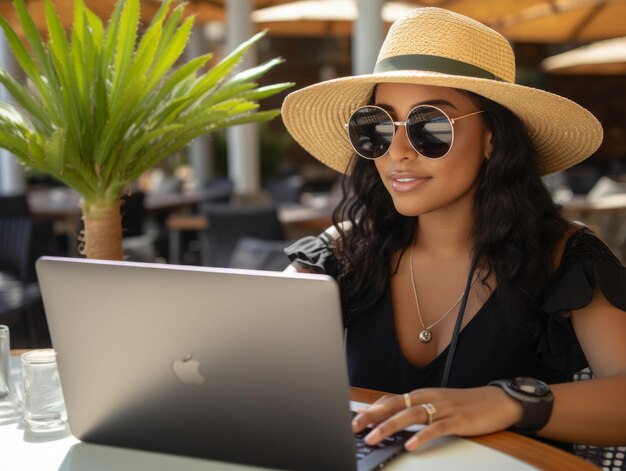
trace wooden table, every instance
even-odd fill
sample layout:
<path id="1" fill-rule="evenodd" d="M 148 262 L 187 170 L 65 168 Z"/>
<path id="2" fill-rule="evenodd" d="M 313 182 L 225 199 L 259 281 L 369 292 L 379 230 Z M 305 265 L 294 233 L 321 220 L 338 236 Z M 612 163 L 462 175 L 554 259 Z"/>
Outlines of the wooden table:
<path id="1" fill-rule="evenodd" d="M 560 471 L 568 469 L 585 470 L 597 470 L 597 467 L 575 455 L 533 439 L 511 432 L 503 431 L 491 434 L 475 437 L 467 437 L 468 439 L 502 452 L 543 470 L 550 471 Z M 373 403 L 384 394 L 383 392 L 353 387 L 351 391 L 351 399 L 358 402 Z"/>

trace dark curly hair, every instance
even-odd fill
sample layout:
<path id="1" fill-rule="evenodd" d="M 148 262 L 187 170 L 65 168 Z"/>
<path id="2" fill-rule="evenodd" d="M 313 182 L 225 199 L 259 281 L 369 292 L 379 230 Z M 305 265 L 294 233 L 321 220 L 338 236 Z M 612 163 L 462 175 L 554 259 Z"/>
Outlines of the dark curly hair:
<path id="1" fill-rule="evenodd" d="M 536 335 L 541 324 L 538 308 L 552 272 L 553 252 L 567 225 L 559 206 L 555 204 L 539 176 L 537 154 L 521 121 L 508 109 L 479 95 L 469 93 L 471 99 L 485 112 L 480 115 L 492 135 L 493 151 L 489 160 L 485 160 L 477 178 L 477 187 L 475 195 L 474 257 L 481 268 L 481 277 L 484 283 L 492 273 L 498 286 L 495 292 L 513 323 Z M 349 322 L 370 308 L 381 298 L 392 276 L 391 260 L 393 254 L 406 249 L 412 241 L 419 218 L 402 216 L 395 209 L 391 197 L 385 188 L 372 161 L 354 157 L 350 163 L 351 175 L 343 180 L 343 196 L 333 215 L 335 226 L 341 221 L 351 221 L 351 229 L 343 231 L 338 225 L 339 235 L 335 249 L 340 270 L 338 281 L 341 288 L 345 320 Z"/>

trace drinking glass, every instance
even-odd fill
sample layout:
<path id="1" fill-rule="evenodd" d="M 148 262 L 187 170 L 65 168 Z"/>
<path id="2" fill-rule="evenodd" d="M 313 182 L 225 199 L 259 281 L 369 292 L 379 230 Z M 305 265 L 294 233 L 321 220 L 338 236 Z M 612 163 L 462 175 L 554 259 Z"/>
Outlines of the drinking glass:
<path id="1" fill-rule="evenodd" d="M 10 377 L 10 334 L 8 326 L 4 325 L 0 325 L 0 398 L 5 398 L 11 392 Z"/>
<path id="2" fill-rule="evenodd" d="M 43 430 L 50 430 L 64 428 L 67 416 L 56 360 L 56 352 L 52 349 L 41 349 L 27 352 L 21 356 L 23 387 L 23 405 L 25 422 L 32 431 Z"/>

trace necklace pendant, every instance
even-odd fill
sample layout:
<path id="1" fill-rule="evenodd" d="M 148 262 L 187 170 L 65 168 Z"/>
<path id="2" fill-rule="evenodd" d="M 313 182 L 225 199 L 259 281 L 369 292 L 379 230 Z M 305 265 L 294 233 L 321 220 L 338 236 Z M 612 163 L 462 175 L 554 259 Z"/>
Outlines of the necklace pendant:
<path id="1" fill-rule="evenodd" d="M 419 340 L 423 343 L 429 343 L 432 337 L 431 332 L 425 329 L 419 333 Z"/>

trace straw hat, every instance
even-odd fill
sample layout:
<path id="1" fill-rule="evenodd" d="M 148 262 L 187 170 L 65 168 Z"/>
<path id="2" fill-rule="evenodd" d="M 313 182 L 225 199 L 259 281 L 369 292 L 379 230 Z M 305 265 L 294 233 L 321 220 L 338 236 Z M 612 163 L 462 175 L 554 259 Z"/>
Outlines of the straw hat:
<path id="1" fill-rule="evenodd" d="M 568 168 L 585 159 L 597 149 L 602 141 L 602 128 L 597 119 L 588 111 L 570 100 L 542 90 L 515 84 L 515 61 L 512 49 L 507 40 L 498 33 L 473 19 L 439 8 L 419 8 L 393 23 L 379 53 L 374 73 L 330 80 L 295 91 L 287 96 L 282 107 L 282 116 L 287 129 L 301 146 L 323 163 L 340 172 L 345 173 L 353 151 L 344 128 L 353 110 L 367 103 L 376 83 L 407 83 L 450 87 L 471 91 L 501 104 L 516 114 L 524 124 L 540 157 L 539 170 L 542 175 Z"/>

